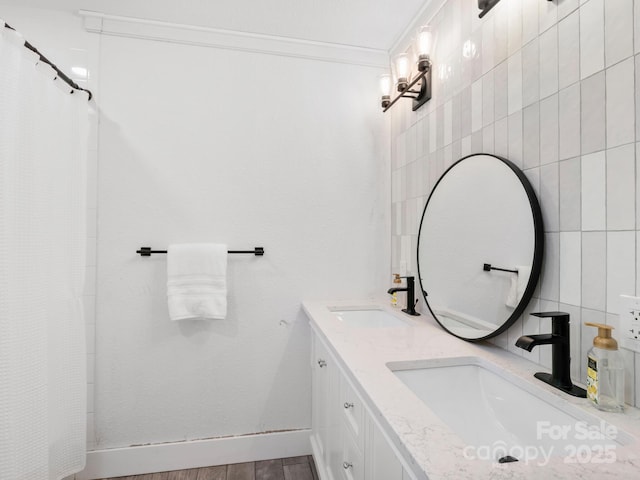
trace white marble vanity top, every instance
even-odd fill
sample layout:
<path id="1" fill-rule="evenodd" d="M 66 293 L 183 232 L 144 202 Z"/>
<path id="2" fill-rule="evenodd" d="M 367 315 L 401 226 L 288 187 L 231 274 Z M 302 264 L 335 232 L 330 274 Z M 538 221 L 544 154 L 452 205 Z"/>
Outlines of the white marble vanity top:
<path id="1" fill-rule="evenodd" d="M 411 317 L 381 302 L 367 301 L 350 302 L 314 301 L 304 302 L 303 308 L 311 320 L 312 328 L 330 345 L 351 378 L 396 447 L 409 462 L 410 467 L 419 478 L 432 480 L 447 479 L 545 479 L 607 479 L 628 480 L 640 478 L 640 410 L 628 406 L 624 414 L 603 413 L 591 406 L 586 399 L 572 397 L 549 386 L 533 377 L 534 373 L 544 368 L 488 343 L 469 343 L 448 334 L 430 316 Z M 467 445 L 397 378 L 387 366 L 388 362 L 413 362 L 452 357 L 479 357 L 534 385 L 553 394 L 553 401 L 569 403 L 626 433 L 633 440 L 625 445 L 616 447 L 612 454 L 610 450 L 605 457 L 597 458 L 596 451 L 580 449 L 580 441 L 575 442 L 576 454 L 565 454 L 505 464 L 468 458 L 478 452 L 464 450 Z M 330 307 L 379 305 L 385 310 L 401 317 L 409 326 L 382 328 L 348 328 L 329 309 Z M 523 411 L 522 415 L 535 416 L 536 412 Z"/>

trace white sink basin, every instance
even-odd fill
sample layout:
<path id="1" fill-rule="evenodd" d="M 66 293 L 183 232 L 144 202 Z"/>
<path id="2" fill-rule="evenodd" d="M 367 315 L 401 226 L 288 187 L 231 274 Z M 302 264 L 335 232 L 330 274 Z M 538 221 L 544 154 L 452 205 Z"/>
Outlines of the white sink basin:
<path id="1" fill-rule="evenodd" d="M 339 321 L 343 322 L 346 326 L 356 328 L 382 328 L 405 327 L 410 326 L 405 321 L 379 308 L 351 307 L 330 307 L 329 310 L 336 316 Z"/>
<path id="2" fill-rule="evenodd" d="M 483 459 L 495 461 L 510 455 L 518 460 L 556 456 L 579 458 L 578 455 L 615 455 L 615 448 L 633 442 L 632 437 L 545 390 L 537 387 L 483 359 L 471 357 L 412 362 L 395 362 L 387 365 L 400 380 L 406 385 L 448 426 L 468 445 L 469 451 L 464 451 L 482 460 L 481 453 L 490 454 Z"/>

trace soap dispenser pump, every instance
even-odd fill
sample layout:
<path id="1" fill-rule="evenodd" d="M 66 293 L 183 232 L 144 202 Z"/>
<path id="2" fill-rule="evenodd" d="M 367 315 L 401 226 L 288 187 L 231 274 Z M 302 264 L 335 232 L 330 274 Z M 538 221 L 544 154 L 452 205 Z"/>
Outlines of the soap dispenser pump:
<path id="1" fill-rule="evenodd" d="M 593 347 L 588 351 L 587 366 L 587 396 L 597 409 L 613 412 L 621 412 L 624 408 L 624 363 L 618 348 L 617 342 L 611 335 L 612 327 L 604 324 L 585 322 L 586 326 L 598 327 L 598 334 L 593 341 Z"/>

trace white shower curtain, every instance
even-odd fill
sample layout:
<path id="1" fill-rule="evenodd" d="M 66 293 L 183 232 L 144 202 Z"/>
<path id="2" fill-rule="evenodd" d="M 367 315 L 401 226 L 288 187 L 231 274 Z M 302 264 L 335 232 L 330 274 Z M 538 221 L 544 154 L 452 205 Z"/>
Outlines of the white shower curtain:
<path id="1" fill-rule="evenodd" d="M 86 351 L 81 299 L 84 280 L 85 241 L 85 171 L 88 124 L 87 94 L 79 92 L 69 95 L 69 88 L 59 80 L 53 80 L 53 70 L 43 64 L 36 65 L 37 57 L 21 45 L 24 41 L 0 22 L 0 480 L 37 480 L 60 479 L 84 469 L 86 441 Z"/>

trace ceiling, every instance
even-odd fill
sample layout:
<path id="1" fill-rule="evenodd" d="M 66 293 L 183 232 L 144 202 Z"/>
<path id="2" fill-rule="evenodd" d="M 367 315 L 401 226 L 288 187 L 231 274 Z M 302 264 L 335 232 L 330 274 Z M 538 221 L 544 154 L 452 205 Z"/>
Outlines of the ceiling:
<path id="1" fill-rule="evenodd" d="M 397 39 L 430 0 L 211 0 L 2 0 L 1 3 L 38 7 L 75 12 L 81 9 L 110 14 L 142 18 L 244 32 L 272 35 L 378 49 L 389 50 Z"/>

